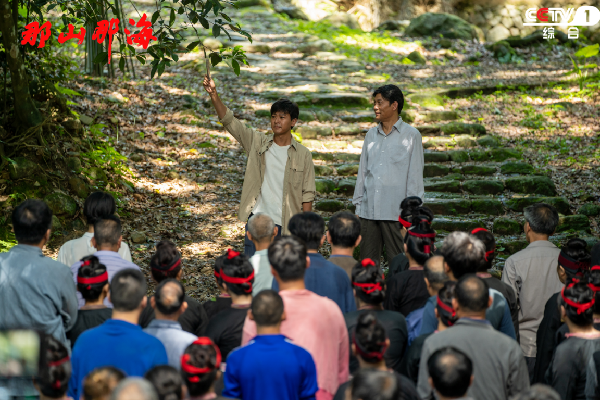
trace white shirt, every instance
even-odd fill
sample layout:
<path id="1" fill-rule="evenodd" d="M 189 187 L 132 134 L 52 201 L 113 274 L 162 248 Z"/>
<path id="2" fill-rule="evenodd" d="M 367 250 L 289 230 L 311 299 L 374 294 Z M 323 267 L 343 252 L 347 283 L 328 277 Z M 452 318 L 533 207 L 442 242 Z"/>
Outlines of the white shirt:
<path id="1" fill-rule="evenodd" d="M 270 216 L 276 225 L 282 225 L 283 188 L 285 168 L 288 156 L 287 152 L 290 146 L 279 146 L 274 142 L 266 153 L 266 159 L 265 176 L 261 187 L 261 191 L 258 197 L 257 202 L 253 210 L 254 214 L 262 212 Z"/>
<path id="2" fill-rule="evenodd" d="M 58 252 L 57 261 L 58 261 L 70 267 L 76 262 L 81 260 L 84 257 L 94 254 L 97 250 L 91 244 L 91 240 L 95 234 L 88 232 L 86 232 L 81 238 L 71 240 L 62 245 Z M 118 254 L 126 261 L 132 262 L 131 253 L 128 244 L 122 241 Z"/>
<path id="3" fill-rule="evenodd" d="M 252 294 L 254 296 L 263 290 L 270 290 L 272 287 L 273 277 L 271 273 L 270 264 L 268 258 L 268 248 L 263 250 L 257 251 L 255 253 L 249 260 L 253 267 L 255 275 Z"/>

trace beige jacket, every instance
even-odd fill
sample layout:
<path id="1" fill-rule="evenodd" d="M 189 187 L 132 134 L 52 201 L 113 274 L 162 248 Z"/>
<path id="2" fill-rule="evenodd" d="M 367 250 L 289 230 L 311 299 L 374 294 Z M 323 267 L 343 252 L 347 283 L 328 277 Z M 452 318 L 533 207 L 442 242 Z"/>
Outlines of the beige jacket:
<path id="1" fill-rule="evenodd" d="M 266 164 L 265 153 L 273 143 L 273 135 L 265 135 L 247 127 L 233 116 L 232 111 L 228 109 L 221 122 L 227 131 L 241 144 L 248 156 L 238 217 L 241 221 L 246 222 L 256 203 L 264 179 Z M 289 219 L 294 215 L 302 211 L 302 204 L 314 201 L 316 189 L 315 184 L 315 172 L 311 152 L 292 137 L 291 145 L 288 150 L 288 158 L 285 169 L 284 177 L 282 213 L 282 228 L 283 234 L 289 234 L 287 227 Z"/>

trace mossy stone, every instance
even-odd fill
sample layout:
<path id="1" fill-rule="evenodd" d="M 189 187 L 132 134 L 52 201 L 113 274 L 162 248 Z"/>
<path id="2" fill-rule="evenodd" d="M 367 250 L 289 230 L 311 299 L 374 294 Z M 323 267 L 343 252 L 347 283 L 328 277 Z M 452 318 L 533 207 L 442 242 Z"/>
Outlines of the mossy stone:
<path id="1" fill-rule="evenodd" d="M 331 212 L 335 212 L 344 209 L 344 203 L 338 200 L 330 199 L 326 200 L 322 200 L 317 202 L 315 206 L 316 209 L 320 211 Z"/>
<path id="2" fill-rule="evenodd" d="M 444 147 L 456 145 L 454 139 L 450 137 L 439 136 L 437 137 L 433 137 L 428 140 L 428 141 L 423 143 L 423 148 L 426 149 L 436 147 Z"/>
<path id="3" fill-rule="evenodd" d="M 80 172 L 82 168 L 82 164 L 80 158 L 76 157 L 69 157 L 67 160 L 67 168 L 71 171 L 75 173 L 79 173 Z"/>
<path id="4" fill-rule="evenodd" d="M 333 120 L 333 116 L 329 113 L 325 111 L 321 110 L 318 110 L 314 112 L 319 121 L 324 122 L 332 121 Z"/>
<path id="5" fill-rule="evenodd" d="M 445 100 L 440 96 L 436 94 L 426 93 L 420 94 L 414 94 L 410 96 L 410 101 L 423 107 L 433 107 L 431 108 L 439 107 L 443 107 L 445 104 Z"/>
<path id="6" fill-rule="evenodd" d="M 501 244 L 505 249 L 504 253 L 510 254 L 514 254 L 524 249 L 528 246 L 529 243 L 525 240 L 512 240 Z"/>
<path id="7" fill-rule="evenodd" d="M 62 225 L 59 218 L 55 215 L 52 215 L 52 223 L 51 227 L 52 233 L 56 233 L 60 234 L 60 233 L 62 230 Z"/>
<path id="8" fill-rule="evenodd" d="M 490 150 L 490 160 L 495 161 L 501 162 L 511 158 L 519 159 L 523 158 L 521 152 L 515 149 L 509 148 L 499 148 Z"/>
<path id="9" fill-rule="evenodd" d="M 91 180 L 94 187 L 98 189 L 102 189 L 105 188 L 108 183 L 108 178 L 104 170 L 100 168 L 94 167 L 93 167 L 88 170 L 88 176 Z"/>
<path id="10" fill-rule="evenodd" d="M 477 142 L 467 135 L 457 135 L 459 136 L 455 136 L 454 140 L 459 147 L 468 148 L 476 147 L 477 146 Z"/>
<path id="11" fill-rule="evenodd" d="M 450 200 L 443 199 L 439 200 L 438 199 L 434 200 L 427 200 L 424 205 L 430 208 L 435 215 L 453 215 L 468 214 L 471 209 L 471 201 L 466 199 L 448 199 Z"/>
<path id="12" fill-rule="evenodd" d="M 313 121 L 317 119 L 317 118 L 313 112 L 307 111 L 300 111 L 299 114 L 299 120 L 304 121 Z"/>
<path id="13" fill-rule="evenodd" d="M 503 205 L 501 201 L 496 199 L 471 199 L 471 207 L 474 212 L 487 215 L 500 215 L 504 214 L 504 209 Z"/>
<path id="14" fill-rule="evenodd" d="M 578 213 L 579 214 L 584 215 L 590 217 L 594 217 L 600 215 L 600 205 L 592 203 L 586 203 L 579 208 Z"/>
<path id="15" fill-rule="evenodd" d="M 360 164 L 347 164 L 336 167 L 337 174 L 343 176 L 355 175 L 358 173 L 359 165 Z"/>
<path id="16" fill-rule="evenodd" d="M 343 125 L 336 127 L 333 128 L 335 132 L 336 135 L 357 135 L 361 133 L 363 129 L 358 125 L 353 125 L 355 124 L 351 125 Z"/>
<path id="17" fill-rule="evenodd" d="M 333 161 L 334 159 L 334 154 L 332 153 L 325 153 L 313 151 L 312 153 L 311 151 L 312 157 L 312 159 L 329 161 Z"/>
<path id="18" fill-rule="evenodd" d="M 520 197 L 512 198 L 506 201 L 506 204 L 509 209 L 513 211 L 521 212 L 527 207 L 533 204 L 540 203 L 546 203 L 554 206 L 560 214 L 566 215 L 570 214 L 570 207 L 569 203 L 567 199 L 563 197 L 545 197 L 533 196 L 531 197 Z"/>
<path id="19" fill-rule="evenodd" d="M 410 110 L 402 110 L 400 114 L 401 117 L 404 122 L 410 123 L 414 122 L 418 114 L 416 110 L 408 109 Z"/>
<path id="20" fill-rule="evenodd" d="M 509 178 L 505 181 L 506 187 L 509 190 L 516 193 L 539 194 L 541 195 L 552 196 L 556 194 L 556 190 L 554 182 L 549 177 L 543 176 L 520 176 L 518 177 L 513 177 Z"/>
<path id="21" fill-rule="evenodd" d="M 333 157 L 337 160 L 344 161 L 360 161 L 360 158 L 361 154 L 345 153 L 333 153 Z"/>
<path id="22" fill-rule="evenodd" d="M 69 186 L 72 193 L 76 194 L 79 198 L 84 199 L 88 197 L 89 191 L 87 186 L 83 180 L 77 177 L 73 177 L 69 179 Z"/>
<path id="23" fill-rule="evenodd" d="M 376 119 L 375 118 L 374 114 L 371 112 L 366 112 L 362 113 L 361 111 L 361 113 L 349 115 L 343 115 L 342 114 L 341 119 L 346 122 L 372 122 Z M 404 119 L 404 115 L 401 115 L 403 119 L 407 122 L 409 122 Z"/>
<path id="24" fill-rule="evenodd" d="M 347 178 L 341 179 L 338 183 L 338 188 L 340 192 L 345 194 L 348 195 L 353 195 L 354 193 L 356 182 L 356 178 L 349 177 Z"/>
<path id="25" fill-rule="evenodd" d="M 255 116 L 258 117 L 271 117 L 271 112 L 270 110 L 260 109 L 259 110 L 255 110 Z"/>
<path id="26" fill-rule="evenodd" d="M 449 167 L 443 165 L 435 164 L 425 164 L 423 170 L 423 177 L 426 178 L 432 177 L 443 176 L 447 175 L 449 172 Z"/>
<path id="27" fill-rule="evenodd" d="M 421 119 L 425 122 L 433 122 L 438 121 L 455 120 L 459 118 L 457 111 L 436 110 L 432 110 L 427 112 L 421 113 Z"/>
<path id="28" fill-rule="evenodd" d="M 591 229 L 590 222 L 588 217 L 584 215 L 572 215 L 568 216 L 564 216 L 559 218 L 559 224 L 555 232 L 563 232 L 571 230 L 576 231 L 584 231 L 590 233 Z"/>
<path id="29" fill-rule="evenodd" d="M 315 179 L 316 191 L 319 193 L 330 193 L 334 191 L 335 189 L 335 184 L 332 180 L 326 179 Z"/>
<path id="30" fill-rule="evenodd" d="M 425 152 L 424 155 L 424 162 L 427 163 L 433 163 L 446 162 L 450 160 L 450 155 L 449 157 L 448 153 L 442 152 Z"/>
<path id="31" fill-rule="evenodd" d="M 315 175 L 320 176 L 328 176 L 333 175 L 334 171 L 332 167 L 325 165 L 314 165 L 315 173 Z"/>
<path id="32" fill-rule="evenodd" d="M 495 166 L 483 165 L 470 165 L 466 166 L 461 166 L 460 170 L 463 174 L 478 175 L 486 176 L 488 175 L 492 175 L 496 173 L 496 168 Z"/>
<path id="33" fill-rule="evenodd" d="M 448 151 L 447 154 L 448 154 L 451 161 L 458 163 L 461 163 L 468 162 L 470 159 L 468 151 L 456 150 L 454 151 Z"/>
<path id="34" fill-rule="evenodd" d="M 479 162 L 486 161 L 490 160 L 490 153 L 487 151 L 470 151 L 469 154 L 472 160 L 475 161 Z"/>
<path id="35" fill-rule="evenodd" d="M 426 60 L 423 55 L 419 52 L 418 51 L 414 51 L 409 54 L 408 54 L 407 58 L 412 61 L 416 64 L 420 64 L 421 65 L 426 64 Z"/>
<path id="36" fill-rule="evenodd" d="M 13 162 L 9 162 L 8 166 L 10 178 L 14 180 L 25 178 L 30 178 L 36 175 L 37 168 L 37 164 L 29 159 L 22 157 L 13 157 Z"/>
<path id="37" fill-rule="evenodd" d="M 466 231 L 468 232 L 474 229 L 481 227 L 486 227 L 482 221 L 473 219 L 469 220 L 454 220 L 442 218 L 435 218 L 432 223 L 432 228 L 435 230 L 441 230 L 450 232 L 457 231 Z"/>
<path id="38" fill-rule="evenodd" d="M 447 135 L 456 134 L 454 135 L 463 134 L 470 134 L 476 136 L 486 135 L 486 130 L 484 126 L 480 124 L 475 123 L 471 124 L 471 123 L 458 122 L 454 121 L 441 126 L 440 128 L 443 133 Z"/>
<path id="39" fill-rule="evenodd" d="M 424 185 L 425 191 L 443 192 L 458 193 L 460 190 L 460 183 L 455 180 L 444 180 L 446 181 L 429 182 L 425 182 Z"/>
<path id="40" fill-rule="evenodd" d="M 331 129 L 326 127 L 306 126 L 301 126 L 297 128 L 296 127 L 295 132 L 301 135 L 303 139 L 315 139 L 319 136 L 331 136 L 332 134 Z"/>
<path id="41" fill-rule="evenodd" d="M 504 191 L 504 185 L 502 181 L 494 180 L 469 180 L 464 182 L 462 186 L 464 190 L 470 193 L 478 195 L 486 195 L 490 194 L 492 195 L 500 193 Z"/>
<path id="42" fill-rule="evenodd" d="M 499 235 L 517 235 L 523 232 L 523 228 L 522 224 L 517 221 L 513 219 L 505 218 L 496 218 L 493 223 L 493 233 Z"/>
<path id="43" fill-rule="evenodd" d="M 533 174 L 534 170 L 533 166 L 529 164 L 521 162 L 506 162 L 501 167 L 501 174 Z"/>
<path id="44" fill-rule="evenodd" d="M 500 140 L 496 137 L 492 135 L 486 135 L 479 137 L 477 140 L 477 142 L 480 146 L 485 147 L 495 148 L 500 146 Z"/>
<path id="45" fill-rule="evenodd" d="M 348 142 L 344 141 L 323 141 L 325 142 L 320 142 L 326 149 L 333 150 L 343 150 L 347 149 L 348 145 Z"/>
<path id="46" fill-rule="evenodd" d="M 60 216 L 64 215 L 72 217 L 76 214 L 77 210 L 77 203 L 69 196 L 65 194 L 59 192 L 55 192 L 45 197 L 44 200 L 48 205 L 54 214 Z"/>

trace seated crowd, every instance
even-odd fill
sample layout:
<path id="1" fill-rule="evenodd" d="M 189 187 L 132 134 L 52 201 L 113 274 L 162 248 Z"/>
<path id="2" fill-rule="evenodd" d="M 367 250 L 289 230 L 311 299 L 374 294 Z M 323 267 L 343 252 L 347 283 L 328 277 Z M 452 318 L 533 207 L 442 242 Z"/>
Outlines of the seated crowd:
<path id="1" fill-rule="evenodd" d="M 97 192 L 90 195 L 83 206 L 89 229 L 82 237 L 63 244 L 55 261 L 41 253 L 51 234 L 52 212 L 42 200 L 26 200 L 13 211 L 12 222 L 18 245 L 0 256 L 0 329 L 31 329 L 41 332 L 40 372 L 33 382 L 41 399 L 127 400 L 234 399 L 315 399 L 319 400 L 454 399 L 496 400 L 521 399 L 600 399 L 600 243 L 589 252 L 585 241 L 574 237 L 560 249 L 548 240 L 558 226 L 558 214 L 553 206 L 541 202 L 525 208 L 524 230 L 529 245 L 505 260 L 501 281 L 492 275 L 497 253 L 494 235 L 483 228 L 448 234 L 439 247 L 432 226 L 434 215 L 417 196 L 404 199 L 399 221 L 405 249 L 391 260 L 387 277 L 377 260 L 352 258 L 361 241 L 360 219 L 348 212 L 337 212 L 327 222 L 313 211 L 293 215 L 287 226 L 292 236 L 278 235 L 279 227 L 264 212 L 250 216 L 247 238 L 257 250 L 251 258 L 230 248 L 214 260 L 214 278 L 219 294 L 203 304 L 187 295 L 182 280 L 185 274 L 184 259 L 171 241 L 159 241 L 147 267 L 133 264 L 111 194 Z M 142 269 L 148 270 L 157 287 L 148 297 L 148 284 Z M 327 260 L 319 251 L 327 238 L 332 253 Z"/>

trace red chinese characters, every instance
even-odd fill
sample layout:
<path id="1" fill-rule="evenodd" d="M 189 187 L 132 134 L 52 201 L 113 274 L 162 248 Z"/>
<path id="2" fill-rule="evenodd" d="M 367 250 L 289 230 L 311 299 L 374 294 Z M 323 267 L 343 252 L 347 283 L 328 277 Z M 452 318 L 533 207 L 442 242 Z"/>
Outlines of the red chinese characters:
<path id="1" fill-rule="evenodd" d="M 157 41 L 157 37 L 153 36 L 153 33 L 151 27 L 152 25 L 150 21 L 147 21 L 147 17 L 145 13 L 144 13 L 141 18 L 136 24 L 133 19 L 129 19 L 129 23 L 134 26 L 138 28 L 142 28 L 140 32 L 136 34 L 129 34 L 131 33 L 129 29 L 123 29 L 127 36 L 127 41 L 130 46 L 134 43 L 141 46 L 146 50 L 151 40 Z"/>
<path id="2" fill-rule="evenodd" d="M 27 43 L 30 45 L 34 46 L 37 39 L 38 35 L 40 35 L 40 42 L 37 48 L 41 48 L 45 47 L 45 42 L 50 38 L 51 34 L 51 22 L 47 21 L 40 26 L 39 22 L 35 21 L 30 23 L 25 26 L 26 31 L 22 33 L 23 38 L 21 42 L 22 46 Z"/>
<path id="3" fill-rule="evenodd" d="M 108 62 L 110 65 L 111 55 L 112 39 L 114 35 L 118 32 L 119 20 L 115 18 L 111 18 L 110 22 L 107 20 L 98 21 L 97 25 L 98 25 L 94 31 L 92 38 L 92 40 L 96 40 L 99 44 L 103 43 L 108 33 Z"/>
<path id="4" fill-rule="evenodd" d="M 61 44 L 65 43 L 68 40 L 75 39 L 79 39 L 78 45 L 79 44 L 80 46 L 83 42 L 85 37 L 86 30 L 82 26 L 79 33 L 77 34 L 74 33 L 74 27 L 72 24 L 68 24 L 68 33 L 66 34 L 61 32 L 58 37 L 58 42 Z"/>

